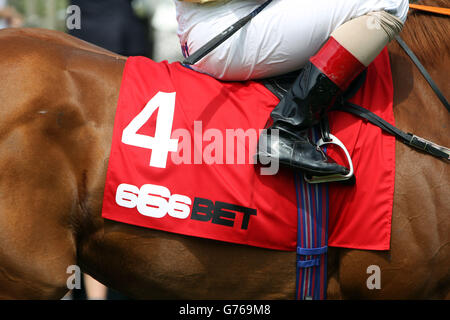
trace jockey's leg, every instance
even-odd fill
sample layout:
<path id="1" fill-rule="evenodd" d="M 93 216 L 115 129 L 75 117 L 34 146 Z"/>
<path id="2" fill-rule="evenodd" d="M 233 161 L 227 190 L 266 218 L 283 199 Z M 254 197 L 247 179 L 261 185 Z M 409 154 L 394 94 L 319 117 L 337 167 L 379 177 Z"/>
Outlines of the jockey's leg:
<path id="1" fill-rule="evenodd" d="M 270 115 L 274 123 L 260 139 L 267 139 L 267 150 L 259 150 L 257 155 L 275 158 L 279 158 L 280 164 L 314 175 L 347 174 L 347 169 L 337 164 L 332 160 L 327 158 L 322 151 L 309 141 L 305 136 L 304 131 L 319 122 L 322 117 L 340 94 L 344 92 L 353 80 L 369 65 L 394 36 L 401 31 L 403 24 L 401 20 L 384 11 L 368 14 L 348 21 L 334 31 L 329 39 L 316 55 L 311 57 L 293 86 Z M 279 141 L 270 138 L 272 129 L 279 129 Z"/>

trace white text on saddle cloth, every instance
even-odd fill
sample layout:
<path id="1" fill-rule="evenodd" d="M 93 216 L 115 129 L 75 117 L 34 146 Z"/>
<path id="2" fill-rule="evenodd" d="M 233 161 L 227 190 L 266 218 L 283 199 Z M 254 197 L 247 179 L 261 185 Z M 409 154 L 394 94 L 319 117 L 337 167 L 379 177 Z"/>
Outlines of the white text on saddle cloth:
<path id="1" fill-rule="evenodd" d="M 219 164 L 255 164 L 254 156 L 258 142 L 258 138 L 264 130 L 251 128 L 247 129 L 237 128 L 221 130 L 214 128 L 203 130 L 202 121 L 193 121 L 193 132 L 183 128 L 173 129 L 173 124 L 175 112 L 176 93 L 158 92 L 122 131 L 121 143 L 131 146 L 151 150 L 149 166 L 166 169 L 170 152 L 171 162 L 176 165 L 189 164 L 206 164 L 210 165 Z M 279 167 L 278 158 L 267 158 L 259 159 L 264 166 L 260 168 L 261 175 L 274 175 L 278 173 Z M 147 124 L 157 110 L 157 115 L 154 136 L 140 133 L 141 128 Z M 277 130 L 272 130 L 271 139 L 276 142 L 278 138 Z M 266 150 L 267 146 L 259 141 L 259 150 Z"/>
<path id="2" fill-rule="evenodd" d="M 163 186 L 148 184 L 143 185 L 140 189 L 134 185 L 126 184 L 120 184 L 117 189 L 115 198 L 116 202 L 119 206 L 131 209 L 136 208 L 139 213 L 145 216 L 153 218 L 164 218 L 167 214 L 174 218 L 187 219 L 191 213 L 191 219 L 204 222 L 210 222 L 219 225 L 231 227 L 235 227 L 236 217 L 236 213 L 242 213 L 242 220 L 239 226 L 240 229 L 247 230 L 249 225 L 251 216 L 257 216 L 257 210 L 241 206 L 218 201 L 214 203 L 212 200 L 196 197 L 192 206 L 192 200 L 187 196 L 176 194 L 171 194 L 170 190 Z"/>

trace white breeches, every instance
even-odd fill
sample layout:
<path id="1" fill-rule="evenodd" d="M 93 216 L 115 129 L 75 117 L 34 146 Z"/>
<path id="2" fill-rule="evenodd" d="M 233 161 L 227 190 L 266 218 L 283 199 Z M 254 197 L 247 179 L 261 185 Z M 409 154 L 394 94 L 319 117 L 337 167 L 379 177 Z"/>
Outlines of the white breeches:
<path id="1" fill-rule="evenodd" d="M 206 73 L 223 80 L 243 80 L 263 78 L 278 75 L 299 69 L 304 66 L 310 57 L 315 54 L 336 29 L 349 20 L 365 15 L 370 12 L 385 11 L 398 18 L 400 22 L 405 22 L 410 3 L 406 0 L 274 0 L 274 1 L 249 23 L 194 66 L 195 70 Z M 266 0 L 231 0 L 224 3 L 197 4 L 193 3 L 176 1 L 179 39 L 190 55 L 236 21 L 245 16 Z"/>

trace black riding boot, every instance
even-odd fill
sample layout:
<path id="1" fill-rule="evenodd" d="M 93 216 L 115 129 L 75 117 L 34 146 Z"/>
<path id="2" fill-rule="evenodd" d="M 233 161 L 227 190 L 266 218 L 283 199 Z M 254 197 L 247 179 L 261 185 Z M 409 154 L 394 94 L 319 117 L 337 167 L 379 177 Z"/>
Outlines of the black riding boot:
<path id="1" fill-rule="evenodd" d="M 315 176 L 323 176 L 335 174 L 348 175 L 348 169 L 340 165 L 325 155 L 323 151 L 308 139 L 306 129 L 318 123 L 327 110 L 334 102 L 340 91 L 339 87 L 309 61 L 284 98 L 280 102 L 271 113 L 272 123 L 260 137 L 260 146 L 267 146 L 265 150 L 258 149 L 257 156 L 279 160 L 280 165 Z M 274 129 L 278 129 L 278 139 L 272 134 Z"/>

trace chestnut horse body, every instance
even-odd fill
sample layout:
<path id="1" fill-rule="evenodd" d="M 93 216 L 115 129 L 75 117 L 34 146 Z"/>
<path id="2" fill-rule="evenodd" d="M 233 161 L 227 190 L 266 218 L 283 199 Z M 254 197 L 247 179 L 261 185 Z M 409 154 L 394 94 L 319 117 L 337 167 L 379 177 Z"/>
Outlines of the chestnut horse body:
<path id="1" fill-rule="evenodd" d="M 295 283 L 295 253 L 269 250 L 189 237 L 141 228 L 101 219 L 102 199 L 116 107 L 125 58 L 60 33 L 34 29 L 0 31 L 0 298 L 19 299 L 60 298 L 67 292 L 68 267 L 75 264 L 105 284 L 135 298 L 235 299 L 290 299 L 294 297 Z M 450 173 L 449 164 L 397 143 L 396 180 L 390 252 L 376 252 L 330 248 L 328 268 L 328 298 L 376 298 L 381 299 L 450 298 L 450 251 L 449 247 L 450 207 Z M 390 51 L 395 87 L 394 108 L 397 126 L 442 145 L 450 145 L 448 130 L 450 119 L 449 115 L 412 63 L 396 44 L 390 44 Z M 445 94 L 449 97 L 449 75 L 448 21 L 438 17 L 411 16 L 404 33 L 406 42 L 420 41 L 424 55 L 428 49 L 433 59 L 425 61 L 425 65 Z M 439 39 L 418 41 L 416 28 L 408 33 L 413 24 L 430 20 L 443 27 L 442 33 L 436 32 Z M 367 286 L 367 267 L 377 264 L 381 271 L 381 289 L 369 290 Z"/>

